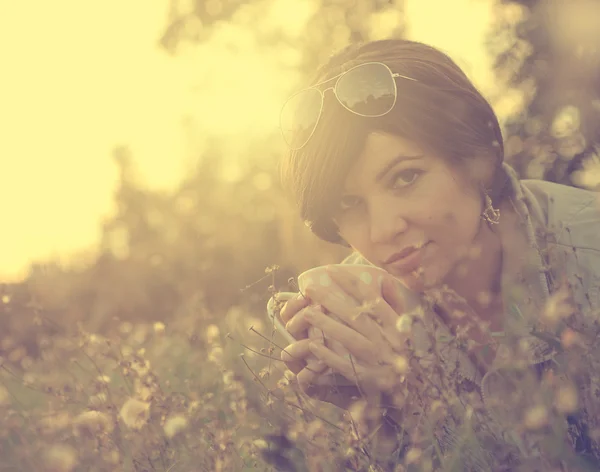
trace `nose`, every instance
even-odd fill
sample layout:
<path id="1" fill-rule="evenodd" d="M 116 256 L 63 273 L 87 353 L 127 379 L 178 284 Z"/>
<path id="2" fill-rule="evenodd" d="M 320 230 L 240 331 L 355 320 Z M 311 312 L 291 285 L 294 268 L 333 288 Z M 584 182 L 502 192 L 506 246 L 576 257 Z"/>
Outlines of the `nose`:
<path id="1" fill-rule="evenodd" d="M 403 214 L 401 208 L 398 208 L 398 202 L 388 199 L 377 199 L 376 201 L 372 201 L 369 206 L 369 222 L 370 238 L 372 243 L 389 243 L 395 241 L 398 235 L 406 231 L 408 224 L 406 218 Z"/>

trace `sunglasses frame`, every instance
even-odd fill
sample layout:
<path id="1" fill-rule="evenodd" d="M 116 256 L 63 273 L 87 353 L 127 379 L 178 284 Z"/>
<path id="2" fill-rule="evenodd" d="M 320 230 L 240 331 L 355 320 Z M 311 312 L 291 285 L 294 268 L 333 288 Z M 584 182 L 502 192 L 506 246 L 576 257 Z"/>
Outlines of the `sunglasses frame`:
<path id="1" fill-rule="evenodd" d="M 339 103 L 348 111 L 358 116 L 374 118 L 384 116 L 390 112 L 395 106 L 397 98 L 397 86 L 395 80 L 398 77 L 417 82 L 419 80 L 396 73 L 394 73 L 385 63 L 372 61 L 359 64 L 335 76 L 316 84 L 301 90 L 295 93 L 287 99 L 282 108 L 280 114 L 280 128 L 283 134 L 282 118 L 283 112 L 287 104 L 294 98 L 304 92 L 314 89 L 318 91 L 320 96 L 320 105 L 319 112 L 312 130 L 308 137 L 302 145 L 298 147 L 294 147 L 286 141 L 284 134 L 284 140 L 290 149 L 294 151 L 301 149 L 310 141 L 317 127 L 323 112 L 324 106 L 324 98 L 325 92 L 332 90 L 334 95 Z M 348 73 L 358 68 L 374 64 L 381 65 L 388 71 L 392 80 L 394 88 L 394 100 L 392 106 L 384 113 L 377 115 L 366 115 L 355 111 L 347 107 L 340 99 L 337 93 L 337 87 L 340 80 Z M 336 80 L 333 86 L 321 90 L 320 86 L 333 80 Z"/>

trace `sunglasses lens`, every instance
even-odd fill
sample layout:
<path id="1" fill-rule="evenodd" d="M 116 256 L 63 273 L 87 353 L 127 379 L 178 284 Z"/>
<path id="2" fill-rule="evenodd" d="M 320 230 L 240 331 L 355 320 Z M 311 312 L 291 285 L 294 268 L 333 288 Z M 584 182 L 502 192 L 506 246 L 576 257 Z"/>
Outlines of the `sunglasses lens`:
<path id="1" fill-rule="evenodd" d="M 395 103 L 396 93 L 396 84 L 391 72 L 384 64 L 376 63 L 370 63 L 357 66 L 341 76 L 336 86 L 336 94 L 340 102 L 349 110 L 359 115 L 375 117 L 384 115 L 392 109 Z"/>
<path id="2" fill-rule="evenodd" d="M 298 149 L 304 146 L 310 138 L 315 128 L 320 115 L 322 103 L 322 97 L 319 91 L 315 89 L 308 89 L 300 92 L 290 98 L 284 105 L 281 112 L 280 121 L 281 128 L 284 139 L 290 148 L 294 149 Z"/>

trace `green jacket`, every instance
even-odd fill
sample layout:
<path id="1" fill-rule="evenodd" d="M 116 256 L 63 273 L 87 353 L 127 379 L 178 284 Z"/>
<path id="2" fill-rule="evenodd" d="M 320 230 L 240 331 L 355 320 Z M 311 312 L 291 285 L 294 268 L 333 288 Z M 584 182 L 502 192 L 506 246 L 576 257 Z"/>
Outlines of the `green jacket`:
<path id="1" fill-rule="evenodd" d="M 540 315 L 563 280 L 568 280 L 580 317 L 580 323 L 590 328 L 600 325 L 600 193 L 538 180 L 519 180 L 511 167 L 504 164 L 514 192 L 513 203 L 517 216 L 500 233 L 504 256 L 502 272 L 502 292 L 508 312 L 506 317 L 517 323 L 510 326 L 521 326 L 520 345 L 525 346 L 530 364 L 539 374 L 554 363 L 561 363 L 561 344 L 555 339 L 531 335 L 531 329 L 539 330 Z M 437 325 L 439 335 L 436 342 L 443 347 L 444 367 L 455 374 L 466 388 L 479 393 L 488 416 L 486 428 L 491 436 L 514 445 L 516 454 L 521 457 L 535 455 L 529 446 L 513 440 L 502 427 L 518 420 L 511 409 L 505 377 L 507 364 L 502 361 L 510 347 L 501 341 L 492 367 L 483 377 L 465 351 L 448 344 L 452 336 L 438 315 L 433 312 L 427 316 L 424 324 L 429 328 Z M 465 417 L 458 412 L 455 416 L 449 414 L 435 432 L 440 448 L 444 453 L 454 451 L 459 447 L 460 417 Z M 569 417 L 569 440 L 581 449 L 583 429 L 582 423 L 588 404 L 581 398 L 581 414 Z M 466 451 L 464 455 L 474 470 L 488 470 L 489 453 L 484 446 L 479 452 Z M 417 329 L 413 332 L 415 347 L 425 353 L 431 345 L 423 330 Z M 342 262 L 348 264 L 371 264 L 358 253 L 353 253 Z M 600 460 L 600 446 L 593 442 L 586 445 L 587 452 Z M 460 394 L 461 399 L 473 398 L 471 393 Z M 523 252 L 510 249 L 522 244 Z M 502 405 L 498 406 L 492 399 L 499 399 Z M 526 258 L 516 256 L 525 253 Z M 427 363 L 427 355 L 423 359 Z"/>

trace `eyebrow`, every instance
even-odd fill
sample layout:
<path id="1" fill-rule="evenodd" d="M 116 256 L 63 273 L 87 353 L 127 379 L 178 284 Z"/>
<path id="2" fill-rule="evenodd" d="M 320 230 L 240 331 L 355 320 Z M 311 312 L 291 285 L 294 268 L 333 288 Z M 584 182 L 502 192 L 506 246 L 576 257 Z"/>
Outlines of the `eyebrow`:
<path id="1" fill-rule="evenodd" d="M 417 155 L 407 156 L 402 154 L 397 156 L 388 162 L 379 172 L 376 176 L 375 181 L 380 182 L 387 173 L 400 162 L 405 161 L 418 160 L 424 157 L 423 155 Z"/>

